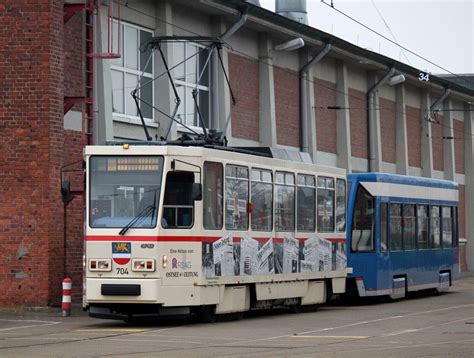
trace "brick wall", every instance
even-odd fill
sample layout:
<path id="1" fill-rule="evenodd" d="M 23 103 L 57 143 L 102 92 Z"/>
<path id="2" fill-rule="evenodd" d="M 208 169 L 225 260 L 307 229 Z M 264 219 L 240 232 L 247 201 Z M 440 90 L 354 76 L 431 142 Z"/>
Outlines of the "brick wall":
<path id="1" fill-rule="evenodd" d="M 67 204 L 65 213 L 66 223 L 64 230 L 65 242 L 65 265 L 64 276 L 71 278 L 73 283 L 72 290 L 72 294 L 74 302 L 81 302 L 82 296 L 82 262 L 83 250 L 84 202 L 82 194 L 73 197 L 72 201 Z M 83 156 L 83 146 L 84 140 L 82 132 L 67 130 L 65 133 L 65 138 L 64 155 L 63 159 L 65 164 L 73 163 L 81 160 Z M 63 177 L 64 180 L 70 180 L 71 184 L 71 190 L 79 192 L 84 190 L 84 176 L 82 172 L 66 172 Z M 78 170 L 82 169 L 82 162 L 69 166 L 68 169 L 74 170 Z"/>
<path id="2" fill-rule="evenodd" d="M 299 81 L 297 72 L 281 68 L 274 66 L 274 73 L 275 95 L 276 124 L 277 126 L 277 142 L 278 144 L 291 146 L 299 148 L 300 146 L 300 119 L 299 106 Z"/>
<path id="3" fill-rule="evenodd" d="M 453 124 L 454 130 L 455 162 L 455 167 L 456 173 L 464 174 L 465 171 L 464 166 L 464 156 L 465 138 L 466 134 L 464 132 L 464 122 L 454 119 Z"/>
<path id="4" fill-rule="evenodd" d="M 328 106 L 336 106 L 336 84 L 328 81 L 314 78 L 315 107 L 317 142 L 317 150 L 337 154 L 336 135 L 336 123 L 337 119 L 336 114 L 336 110 L 324 108 Z"/>
<path id="5" fill-rule="evenodd" d="M 382 161 L 390 163 L 396 163 L 396 105 L 394 101 L 389 100 L 382 98 L 379 99 L 380 115 L 381 134 L 382 148 Z"/>
<path id="6" fill-rule="evenodd" d="M 259 85 L 258 62 L 235 54 L 229 53 L 228 59 L 229 67 L 229 77 L 234 94 L 236 98 L 236 104 L 232 110 L 232 119 L 231 124 L 233 137 L 259 141 Z"/>
<path id="7" fill-rule="evenodd" d="M 366 93 L 352 89 L 349 89 L 350 122 L 351 134 L 352 156 L 362 158 L 368 159 L 368 145 L 367 128 L 368 124 L 367 119 L 367 114 Z"/>
<path id="8" fill-rule="evenodd" d="M 444 171 L 444 158 L 443 147 L 444 143 L 443 136 L 443 130 L 444 120 L 443 116 L 438 116 L 439 123 L 432 123 L 431 127 L 433 157 L 433 169 L 435 170 Z"/>
<path id="9" fill-rule="evenodd" d="M 62 163 L 63 137 L 63 62 L 62 58 L 63 0 L 17 2 L 16 0 L 3 0 L 0 5 L 0 71 L 2 78 L 0 89 L 0 128 L 2 135 L 0 160 L 2 164 L 0 194 L 0 229 L 2 240 L 2 263 L 0 271 L 0 305 L 41 305 L 56 304 L 60 302 L 63 267 L 63 236 L 62 203 L 60 197 L 59 170 Z"/>
<path id="10" fill-rule="evenodd" d="M 420 109 L 408 106 L 406 108 L 407 131 L 408 153 L 408 158 L 409 166 L 414 167 L 421 168 L 421 113 Z"/>

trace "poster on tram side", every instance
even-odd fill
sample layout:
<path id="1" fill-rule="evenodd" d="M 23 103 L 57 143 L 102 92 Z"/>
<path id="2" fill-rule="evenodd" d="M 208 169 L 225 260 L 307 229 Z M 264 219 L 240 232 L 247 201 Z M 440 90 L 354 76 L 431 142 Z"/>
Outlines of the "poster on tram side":
<path id="1" fill-rule="evenodd" d="M 242 236 L 240 244 L 240 275 L 248 275 L 257 274 L 257 260 L 258 248 L 259 244 L 258 241 L 248 236 Z"/>
<path id="2" fill-rule="evenodd" d="M 299 271 L 299 241 L 294 238 L 289 236 L 285 236 L 283 242 L 283 273 L 295 273 Z"/>
<path id="3" fill-rule="evenodd" d="M 322 238 L 318 238 L 318 242 L 319 262 L 319 271 L 330 271 L 332 268 L 332 243 L 328 240 Z"/>
<path id="4" fill-rule="evenodd" d="M 213 248 L 213 259 L 215 270 L 215 276 L 230 276 L 234 275 L 234 260 L 233 239 L 230 233 L 212 244 Z"/>
<path id="5" fill-rule="evenodd" d="M 274 255 L 273 242 L 271 238 L 267 242 L 262 245 L 258 251 L 257 256 L 257 274 L 263 275 L 272 274 L 276 273 L 275 272 L 274 259 Z"/>
<path id="6" fill-rule="evenodd" d="M 347 266 L 347 257 L 345 253 L 341 250 L 336 250 L 336 270 L 341 270 L 346 268 Z"/>
<path id="7" fill-rule="evenodd" d="M 318 245 L 318 237 L 314 236 L 304 241 L 303 252 L 304 260 L 302 260 L 302 267 L 301 272 L 314 272 L 318 271 L 319 266 Z M 312 271 L 306 271 L 310 269 Z M 304 269 L 303 266 L 303 261 L 304 263 Z"/>

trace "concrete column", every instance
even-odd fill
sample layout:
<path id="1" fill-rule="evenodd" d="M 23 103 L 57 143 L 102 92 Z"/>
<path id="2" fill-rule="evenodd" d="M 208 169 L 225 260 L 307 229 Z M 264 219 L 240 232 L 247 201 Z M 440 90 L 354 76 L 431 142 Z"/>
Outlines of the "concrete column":
<path id="1" fill-rule="evenodd" d="M 444 178 L 448 180 L 455 180 L 455 156 L 454 139 L 443 139 L 444 172 Z M 443 136 L 447 138 L 453 138 L 454 136 L 453 121 L 452 102 L 448 97 L 443 103 L 443 108 L 445 109 L 443 119 L 444 117 L 443 130 Z"/>
<path id="2" fill-rule="evenodd" d="M 260 141 L 263 146 L 273 147 L 277 145 L 276 119 L 275 104 L 274 79 L 272 53 L 272 42 L 267 33 L 260 33 L 259 36 L 259 111 Z"/>
<path id="3" fill-rule="evenodd" d="M 372 150 L 369 150 L 369 170 L 378 172 L 382 171 L 382 160 L 381 137 L 380 119 L 379 102 L 379 97 L 378 90 L 376 90 L 368 101 L 369 106 L 368 110 L 371 114 L 368 116 L 369 135 L 369 148 Z M 369 74 L 368 83 L 369 81 L 369 88 L 376 84 L 379 80 L 375 74 Z"/>
<path id="4" fill-rule="evenodd" d="M 231 101 L 229 88 L 218 56 L 217 50 L 215 50 L 212 59 L 211 67 L 212 71 L 211 82 L 211 107 L 212 109 L 210 114 L 211 118 L 210 127 L 221 131 L 225 129 L 226 123 L 231 110 Z M 227 28 L 221 17 L 213 17 L 212 19 L 213 33 L 217 35 L 224 34 Z M 226 47 L 223 47 L 220 52 L 227 76 L 229 76 L 228 61 L 228 51 Z M 231 135 L 231 126 L 229 122 L 225 135 L 229 138 Z"/>
<path id="5" fill-rule="evenodd" d="M 427 177 L 433 177 L 433 160 L 431 132 L 430 111 L 430 107 L 431 103 L 429 93 L 430 92 L 426 91 L 421 95 L 421 137 L 421 156 L 422 176 Z"/>
<path id="6" fill-rule="evenodd" d="M 405 92 L 405 88 L 404 84 L 400 84 L 395 88 L 396 94 L 396 168 L 397 174 L 408 175 L 409 164 L 408 159 L 408 143 L 407 134 L 406 113 Z"/>
<path id="7" fill-rule="evenodd" d="M 474 190 L 474 123 L 473 106 L 466 103 L 464 107 L 465 145 L 465 221 L 466 225 L 465 236 L 467 240 L 466 254 L 468 269 L 470 271 L 474 271 Z"/>
<path id="8" fill-rule="evenodd" d="M 336 102 L 337 106 L 342 108 L 344 108 L 336 111 L 336 116 L 337 126 L 336 130 L 337 146 L 337 163 L 338 167 L 346 169 L 348 173 L 352 173 L 351 135 L 350 137 L 350 120 L 348 86 L 347 67 L 343 61 L 337 60 L 336 63 L 336 87 L 337 91 L 336 96 Z"/>
<path id="9" fill-rule="evenodd" d="M 303 126 L 306 126 L 305 130 L 302 130 L 303 135 L 306 133 L 307 150 L 313 160 L 313 163 L 316 163 L 317 149 L 317 136 L 315 102 L 314 81 L 313 83 L 314 75 L 313 66 L 309 66 L 309 68 L 301 73 L 302 78 L 301 89 L 300 95 L 303 96 L 306 94 L 306 98 L 302 98 L 301 100 L 303 108 L 300 109 L 305 112 L 306 123 L 302 123 Z M 301 51 L 300 62 L 300 68 L 307 64 L 312 58 L 307 48 L 305 48 Z"/>
<path id="10" fill-rule="evenodd" d="M 155 106 L 168 115 L 172 115 L 175 105 L 175 96 L 171 84 L 167 75 L 163 75 L 154 82 L 154 96 Z M 165 20 L 166 22 L 156 20 L 155 27 L 155 36 L 173 36 L 173 31 L 172 6 L 170 1 L 166 0 L 162 0 L 157 3 L 156 8 L 156 18 Z M 171 125 L 171 129 L 168 139 L 176 138 L 177 134 L 177 126 L 176 122 L 172 122 L 171 119 L 154 110 L 155 120 L 159 125 L 157 132 L 158 139 L 165 135 Z M 161 46 L 169 67 L 174 66 L 172 47 L 174 45 L 170 43 L 166 43 Z M 155 76 L 165 72 L 165 67 L 158 51 L 155 51 L 154 58 L 154 66 Z M 185 104 L 181 102 L 181 107 Z"/>
<path id="11" fill-rule="evenodd" d="M 94 144 L 99 145 L 104 144 L 108 141 L 113 141 L 114 137 L 112 109 L 112 85 L 110 65 L 110 60 L 94 59 L 95 70 L 96 68 L 94 79 L 94 88 L 97 88 L 94 92 L 94 110 L 96 111 L 97 115 L 94 122 L 93 134 Z M 101 38 L 102 47 L 107 46 L 106 35 L 108 33 L 107 24 L 107 8 L 102 8 L 100 14 L 100 19 L 97 21 L 100 26 L 96 26 L 97 30 L 96 36 Z M 100 49 L 95 49 L 97 53 L 107 52 L 105 48 Z M 94 42 L 98 44 L 99 40 Z"/>

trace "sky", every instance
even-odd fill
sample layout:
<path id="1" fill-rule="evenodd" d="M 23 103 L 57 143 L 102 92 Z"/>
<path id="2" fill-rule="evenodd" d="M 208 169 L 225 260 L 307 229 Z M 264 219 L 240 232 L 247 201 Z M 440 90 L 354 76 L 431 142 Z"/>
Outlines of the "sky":
<path id="1" fill-rule="evenodd" d="M 436 74 L 454 73 L 459 74 L 474 73 L 474 0 L 342 0 L 332 0 L 335 9 L 330 8 L 331 0 L 307 0 L 307 8 L 309 25 L 359 46 L 382 54 L 421 70 Z M 335 10 L 336 9 L 351 17 L 393 41 L 422 57 L 427 60 L 422 59 L 375 34 Z M 260 0 L 261 7 L 274 11 L 275 0 Z"/>

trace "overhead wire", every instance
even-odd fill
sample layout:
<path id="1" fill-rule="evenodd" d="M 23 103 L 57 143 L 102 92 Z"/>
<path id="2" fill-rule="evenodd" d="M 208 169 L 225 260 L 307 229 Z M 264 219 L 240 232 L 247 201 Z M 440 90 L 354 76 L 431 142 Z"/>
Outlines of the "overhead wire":
<path id="1" fill-rule="evenodd" d="M 464 77 L 460 76 L 428 59 L 411 50 L 404 46 L 398 44 L 392 40 L 363 23 L 342 11 L 338 9 L 332 5 L 327 3 L 323 0 L 321 2 L 335 11 L 347 18 L 363 27 L 393 44 L 415 56 L 446 72 L 456 77 L 457 78 L 461 79 L 467 83 L 474 85 L 474 82 Z"/>
<path id="2" fill-rule="evenodd" d="M 130 6 L 130 5 L 119 0 L 113 0 L 114 3 L 127 8 L 135 12 L 143 15 L 186 32 L 193 35 L 202 36 L 202 35 L 192 30 L 165 20 Z M 233 48 L 229 44 L 225 44 L 233 53 L 237 53 L 247 58 L 274 68 L 277 68 L 295 77 L 299 77 L 295 72 L 289 69 L 281 68 L 273 64 L 269 64 L 256 57 L 255 57 L 244 52 Z M 366 97 L 362 98 L 340 90 L 325 85 L 320 82 L 317 85 L 348 97 L 349 98 L 366 103 Z M 404 47 L 395 43 L 396 45 L 420 58 L 421 58 L 434 65 L 464 80 L 464 78 L 458 76 L 450 71 L 445 69 Z M 399 110 L 388 109 L 395 113 L 404 113 L 408 118 L 409 116 L 406 110 L 398 111 Z M 333 8 L 345 16 L 350 17 L 339 10 L 321 0 L 324 4 Z M 316 85 L 316 81 L 306 77 L 305 81 Z M 376 31 L 369 28 L 360 22 L 361 25 L 378 34 Z M 471 136 L 465 132 L 462 133 L 467 137 L 474 137 L 474 134 Z M 379 35 L 393 43 L 394 42 L 379 33 Z M 441 123 L 435 122 L 430 123 L 442 125 Z M 427 87 L 433 87 L 430 82 Z M 447 127 L 447 128 L 455 130 L 455 128 Z M 366 106 L 363 110 L 367 110 Z M 354 21 L 358 22 L 355 18 Z"/>

